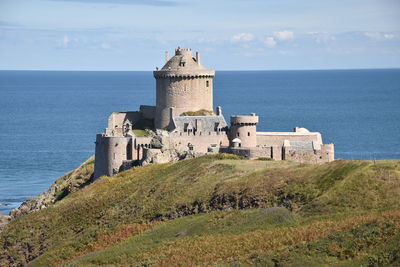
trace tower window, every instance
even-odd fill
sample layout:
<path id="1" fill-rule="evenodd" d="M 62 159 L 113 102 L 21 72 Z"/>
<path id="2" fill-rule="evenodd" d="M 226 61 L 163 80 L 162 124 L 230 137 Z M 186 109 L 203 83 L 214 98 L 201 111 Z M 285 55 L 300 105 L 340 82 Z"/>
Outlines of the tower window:
<path id="1" fill-rule="evenodd" d="M 241 136 L 240 135 L 238 131 L 237 133 L 237 137 Z"/>
<path id="2" fill-rule="evenodd" d="M 250 132 L 248 132 L 248 136 L 250 136 Z"/>
<path id="3" fill-rule="evenodd" d="M 206 83 L 206 87 L 209 87 L 209 81 L 207 79 Z"/>

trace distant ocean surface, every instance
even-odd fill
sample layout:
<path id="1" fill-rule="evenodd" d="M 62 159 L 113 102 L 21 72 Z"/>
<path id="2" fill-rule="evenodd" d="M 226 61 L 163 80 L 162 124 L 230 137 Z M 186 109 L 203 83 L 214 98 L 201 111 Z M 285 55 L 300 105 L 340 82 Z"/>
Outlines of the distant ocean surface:
<path id="1" fill-rule="evenodd" d="M 6 214 L 27 198 L 32 197 L 46 190 L 56 178 L 77 167 L 94 153 L 95 135 L 106 127 L 108 114 L 115 111 L 137 110 L 141 104 L 153 105 L 155 101 L 155 81 L 151 72 L 73 72 L 31 71 L 0 71 L 0 212 Z M 383 159 L 400 158 L 400 69 L 380 70 L 280 71 L 217 71 L 214 86 L 214 106 L 221 105 L 226 119 L 229 120 L 229 115 L 256 113 L 260 116 L 258 131 L 291 131 L 293 127 L 298 126 L 321 132 L 325 143 L 335 143 L 336 158 L 353 159 Z"/>

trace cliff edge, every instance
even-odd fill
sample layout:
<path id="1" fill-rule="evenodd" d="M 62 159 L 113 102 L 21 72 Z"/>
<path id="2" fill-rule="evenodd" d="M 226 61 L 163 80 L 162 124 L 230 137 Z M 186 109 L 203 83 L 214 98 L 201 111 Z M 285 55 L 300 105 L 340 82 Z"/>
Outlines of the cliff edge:
<path id="1" fill-rule="evenodd" d="M 10 212 L 10 219 L 12 220 L 29 213 L 43 209 L 56 202 L 61 200 L 69 194 L 78 190 L 91 183 L 92 182 L 94 165 L 94 157 L 91 157 L 83 163 L 75 170 L 71 171 L 59 178 L 52 184 L 48 190 L 42 193 L 35 197 L 28 199 L 21 204 L 18 208 L 14 209 Z"/>

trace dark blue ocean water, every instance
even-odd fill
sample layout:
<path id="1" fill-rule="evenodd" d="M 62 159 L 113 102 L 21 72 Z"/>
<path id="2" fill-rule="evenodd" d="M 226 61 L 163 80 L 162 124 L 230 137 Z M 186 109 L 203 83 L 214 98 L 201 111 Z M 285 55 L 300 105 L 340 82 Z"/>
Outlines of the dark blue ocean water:
<path id="1" fill-rule="evenodd" d="M 8 206 L 0 206 L 0 212 L 5 213 L 19 205 L 25 198 L 34 196 L 47 189 L 56 178 L 75 168 L 94 153 L 95 134 L 101 132 L 106 126 L 108 115 L 113 111 L 136 110 L 140 104 L 155 104 L 155 82 L 151 72 L 60 72 L 38 71 L 0 71 L 0 202 Z M 318 71 L 246 71 L 240 72 L 218 71 L 215 79 L 214 90 L 214 105 L 222 105 L 226 120 L 233 114 L 247 114 L 253 111 L 260 116 L 259 131 L 291 131 L 293 127 L 298 126 L 321 132 L 325 143 L 335 142 L 336 158 L 355 159 L 371 159 L 400 158 L 400 68 L 386 70 L 340 70 Z"/>

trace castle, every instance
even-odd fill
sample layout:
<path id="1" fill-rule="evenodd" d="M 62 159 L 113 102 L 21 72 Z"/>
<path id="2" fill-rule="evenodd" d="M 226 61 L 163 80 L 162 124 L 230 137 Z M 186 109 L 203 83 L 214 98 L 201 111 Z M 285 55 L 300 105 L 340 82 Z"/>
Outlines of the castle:
<path id="1" fill-rule="evenodd" d="M 256 114 L 231 116 L 229 127 L 226 122 L 219 105 L 213 113 L 213 79 L 216 71 L 206 69 L 201 64 L 199 51 L 193 58 L 191 49 L 177 48 L 172 58 L 166 53 L 166 63 L 161 69 L 157 69 L 153 73 L 156 80 L 156 106 L 141 105 L 139 111 L 113 112 L 108 119 L 108 125 L 104 132 L 96 135 L 95 164 L 94 178 L 105 175 L 111 176 L 136 164 L 159 163 L 212 153 L 231 153 L 245 157 L 249 159 L 268 158 L 275 160 L 286 160 L 317 163 L 334 161 L 334 144 L 322 144 L 322 138 L 320 132 L 310 132 L 306 129 L 296 127 L 293 132 L 257 132 L 257 125 L 260 119 Z"/>

